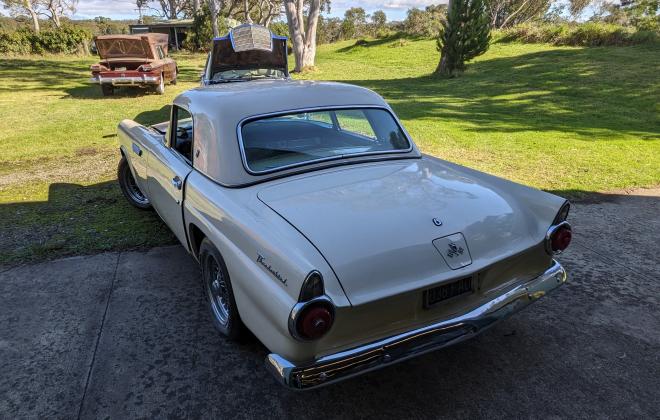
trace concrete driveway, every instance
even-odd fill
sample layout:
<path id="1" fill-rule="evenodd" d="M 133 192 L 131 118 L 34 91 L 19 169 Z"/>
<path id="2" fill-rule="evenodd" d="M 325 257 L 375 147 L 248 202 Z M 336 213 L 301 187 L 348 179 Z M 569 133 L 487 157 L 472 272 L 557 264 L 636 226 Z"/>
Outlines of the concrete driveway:
<path id="1" fill-rule="evenodd" d="M 157 248 L 147 252 L 127 252 L 72 258 L 6 270 L 0 274 L 0 418 L 278 418 L 283 417 L 348 418 L 359 417 L 394 418 L 593 417 L 602 418 L 656 418 L 660 412 L 660 214 L 660 190 L 604 197 L 599 201 L 575 205 L 571 217 L 577 235 L 570 251 L 560 259 L 572 275 L 569 285 L 475 339 L 350 381 L 307 393 L 292 393 L 277 385 L 264 368 L 266 349 L 256 342 L 240 346 L 226 341 L 213 330 L 204 306 L 197 267 L 180 247 Z"/>

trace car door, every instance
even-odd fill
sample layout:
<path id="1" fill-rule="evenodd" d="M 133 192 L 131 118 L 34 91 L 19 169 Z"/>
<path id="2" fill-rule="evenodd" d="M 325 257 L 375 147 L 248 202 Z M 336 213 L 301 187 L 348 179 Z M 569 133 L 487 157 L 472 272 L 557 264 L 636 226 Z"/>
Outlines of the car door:
<path id="1" fill-rule="evenodd" d="M 151 203 L 161 217 L 183 244 L 187 247 L 186 231 L 183 223 L 182 208 L 184 197 L 186 179 L 192 170 L 192 157 L 191 153 L 193 140 L 193 120 L 190 113 L 186 109 L 176 106 L 172 106 L 171 122 L 164 143 L 156 145 L 148 161 L 147 178 L 149 196 Z"/>

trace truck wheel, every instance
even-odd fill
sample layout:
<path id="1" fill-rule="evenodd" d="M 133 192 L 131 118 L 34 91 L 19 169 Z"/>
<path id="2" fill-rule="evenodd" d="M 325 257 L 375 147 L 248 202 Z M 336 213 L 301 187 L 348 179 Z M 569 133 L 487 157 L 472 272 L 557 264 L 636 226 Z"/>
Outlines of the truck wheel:
<path id="1" fill-rule="evenodd" d="M 118 166 L 118 173 L 117 171 L 119 185 L 123 195 L 132 206 L 142 210 L 150 210 L 152 207 L 148 199 L 140 190 L 132 174 L 128 163 L 125 157 L 122 158 Z"/>
<path id="2" fill-rule="evenodd" d="M 227 268 L 221 255 L 214 245 L 205 237 L 200 246 L 200 259 L 202 271 L 202 277 L 212 321 L 216 329 L 233 341 L 240 341 L 245 335 L 246 328 L 241 320 L 234 297 L 233 291 Z"/>
<path id="3" fill-rule="evenodd" d="M 165 93 L 165 81 L 164 76 L 165 75 L 161 74 L 160 81 L 159 85 L 156 86 L 155 91 L 157 94 L 162 95 Z"/>
<path id="4" fill-rule="evenodd" d="M 102 92 L 103 96 L 112 96 L 114 93 L 114 87 L 111 85 L 106 84 L 102 84 L 101 87 Z"/>

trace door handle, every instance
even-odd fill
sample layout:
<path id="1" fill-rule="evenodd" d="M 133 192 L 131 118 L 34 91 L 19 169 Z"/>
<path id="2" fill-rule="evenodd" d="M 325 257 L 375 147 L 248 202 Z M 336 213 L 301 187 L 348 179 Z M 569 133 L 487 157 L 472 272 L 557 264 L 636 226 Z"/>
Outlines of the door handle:
<path id="1" fill-rule="evenodd" d="M 132 143 L 132 148 L 133 152 L 139 156 L 142 156 L 142 151 L 138 145 L 134 143 Z"/>
<path id="2" fill-rule="evenodd" d="M 177 176 L 173 178 L 171 182 L 174 188 L 178 190 L 181 190 L 183 185 L 181 178 L 178 176 Z"/>

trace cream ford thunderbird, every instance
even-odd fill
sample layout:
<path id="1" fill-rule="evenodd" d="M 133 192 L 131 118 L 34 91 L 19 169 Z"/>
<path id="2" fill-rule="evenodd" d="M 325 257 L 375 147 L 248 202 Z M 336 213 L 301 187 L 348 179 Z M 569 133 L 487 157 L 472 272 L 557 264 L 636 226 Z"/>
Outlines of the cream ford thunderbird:
<path id="1" fill-rule="evenodd" d="M 235 82 L 224 82 L 225 76 L 207 68 L 208 79 L 217 81 L 181 94 L 173 102 L 170 122 L 147 127 L 126 119 L 119 126 L 122 159 L 118 171 L 123 194 L 136 208 L 154 208 L 200 265 L 212 321 L 219 331 L 233 340 L 249 329 L 270 351 L 266 364 L 283 384 L 294 389 L 309 389 L 357 375 L 468 339 L 561 286 L 567 278 L 564 268 L 552 258 L 570 245 L 571 227 L 566 221 L 569 205 L 565 199 L 420 153 L 388 104 L 373 91 L 345 84 L 290 80 L 285 73 L 269 77 L 269 69 L 219 69 Z"/>

